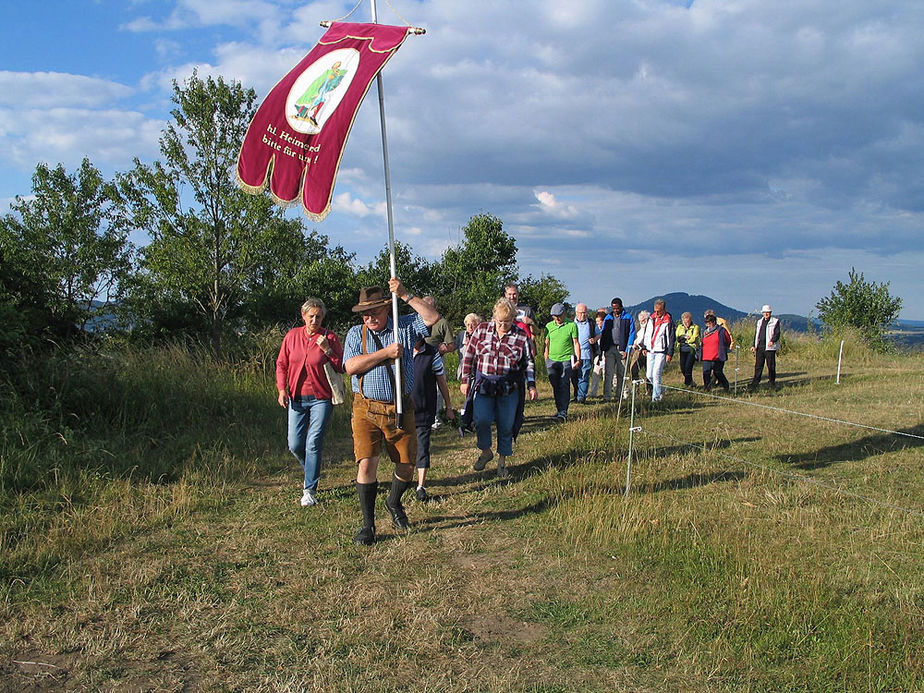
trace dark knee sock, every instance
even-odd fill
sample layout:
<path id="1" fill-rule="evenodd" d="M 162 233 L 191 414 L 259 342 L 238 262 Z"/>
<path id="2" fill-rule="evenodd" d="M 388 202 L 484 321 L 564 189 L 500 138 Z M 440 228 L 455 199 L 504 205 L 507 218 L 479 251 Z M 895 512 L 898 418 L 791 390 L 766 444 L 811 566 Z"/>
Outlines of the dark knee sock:
<path id="1" fill-rule="evenodd" d="M 368 483 L 356 483 L 356 488 L 362 513 L 364 527 L 374 527 L 375 523 L 375 501 L 377 493 L 378 481 Z"/>
<path id="2" fill-rule="evenodd" d="M 401 507 L 401 498 L 405 491 L 413 485 L 414 481 L 404 481 L 396 477 L 393 477 L 388 500 L 388 504 L 392 507 Z"/>

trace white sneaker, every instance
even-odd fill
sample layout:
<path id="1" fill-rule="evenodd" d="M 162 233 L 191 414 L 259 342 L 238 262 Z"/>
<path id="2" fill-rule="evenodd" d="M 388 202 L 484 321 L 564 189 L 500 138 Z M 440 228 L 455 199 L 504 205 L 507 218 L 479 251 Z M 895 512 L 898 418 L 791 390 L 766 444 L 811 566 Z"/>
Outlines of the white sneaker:
<path id="1" fill-rule="evenodd" d="M 300 504 L 303 507 L 307 507 L 315 505 L 319 502 L 313 492 L 309 489 L 304 489 Z"/>

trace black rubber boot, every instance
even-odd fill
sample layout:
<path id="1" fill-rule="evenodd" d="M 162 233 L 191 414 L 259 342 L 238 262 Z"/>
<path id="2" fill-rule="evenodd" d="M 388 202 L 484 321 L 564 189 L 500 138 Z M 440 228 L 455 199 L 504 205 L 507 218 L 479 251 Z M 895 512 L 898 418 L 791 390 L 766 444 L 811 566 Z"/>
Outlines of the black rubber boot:
<path id="1" fill-rule="evenodd" d="M 368 483 L 356 483 L 356 488 L 363 519 L 363 525 L 358 531 L 354 537 L 354 542 L 363 545 L 370 545 L 374 543 L 375 539 L 375 501 L 377 493 L 378 481 Z"/>
<path id="2" fill-rule="evenodd" d="M 389 513 L 394 527 L 399 530 L 404 531 L 408 530 L 409 526 L 406 514 L 402 505 L 401 498 L 407 489 L 413 485 L 413 481 L 403 481 L 396 477 L 393 477 L 389 495 L 385 502 L 385 506 Z"/>

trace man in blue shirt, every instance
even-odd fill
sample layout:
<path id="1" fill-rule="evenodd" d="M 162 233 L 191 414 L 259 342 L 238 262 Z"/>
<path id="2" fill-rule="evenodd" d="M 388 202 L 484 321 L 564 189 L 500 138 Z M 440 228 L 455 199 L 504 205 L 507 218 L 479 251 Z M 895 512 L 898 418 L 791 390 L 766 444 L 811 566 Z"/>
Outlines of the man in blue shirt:
<path id="1" fill-rule="evenodd" d="M 352 430 L 357 471 L 356 484 L 364 524 L 353 538 L 356 543 L 370 545 L 375 541 L 374 507 L 377 490 L 377 467 L 383 443 L 395 467 L 390 492 L 385 504 L 395 529 L 408 530 L 407 517 L 400 498 L 413 483 L 413 471 L 416 458 L 416 437 L 413 402 L 411 396 L 414 383 L 413 348 L 419 339 L 429 336 L 429 328 L 439 320 L 439 313 L 421 298 L 407 291 L 399 279 L 393 277 L 389 282 L 389 290 L 407 303 L 417 313 L 398 317 L 398 341 L 396 341 L 391 316 L 391 299 L 381 287 L 366 287 L 360 290 L 359 301 L 351 310 L 362 315 L 362 324 L 351 328 L 344 343 L 344 368 L 351 377 L 353 394 Z M 403 416 L 399 426 L 396 416 L 394 362 L 401 358 Z"/>
<path id="2" fill-rule="evenodd" d="M 593 363 L 593 358 L 596 350 L 595 346 L 598 339 L 596 332 L 596 322 L 588 319 L 586 303 L 578 303 L 575 308 L 575 318 L 574 322 L 577 327 L 581 358 L 580 363 L 573 369 L 571 378 L 574 394 L 574 401 L 581 404 L 585 404 Z"/>

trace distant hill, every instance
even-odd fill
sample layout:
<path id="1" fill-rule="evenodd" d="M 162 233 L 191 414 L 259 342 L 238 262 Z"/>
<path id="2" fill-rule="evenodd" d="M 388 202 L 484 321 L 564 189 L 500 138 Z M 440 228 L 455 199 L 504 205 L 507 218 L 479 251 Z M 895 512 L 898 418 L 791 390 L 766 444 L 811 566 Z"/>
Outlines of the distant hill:
<path id="1" fill-rule="evenodd" d="M 900 320 L 895 323 L 894 329 L 889 332 L 887 336 L 898 345 L 903 348 L 917 350 L 924 349 L 924 321 L 906 320 Z"/>
<path id="2" fill-rule="evenodd" d="M 679 320 L 682 313 L 688 310 L 693 316 L 694 322 L 702 324 L 702 317 L 707 309 L 713 309 L 717 315 L 726 319 L 731 323 L 749 316 L 749 314 L 725 305 L 707 296 L 699 295 L 691 295 L 684 292 L 674 292 L 662 296 L 665 300 L 668 310 L 675 319 Z M 794 314 L 777 314 L 780 319 L 788 329 L 799 332 L 808 332 L 809 318 Z M 651 311 L 655 296 L 638 304 L 626 308 L 635 316 L 641 309 Z M 756 320 L 757 315 L 750 314 Z"/>

